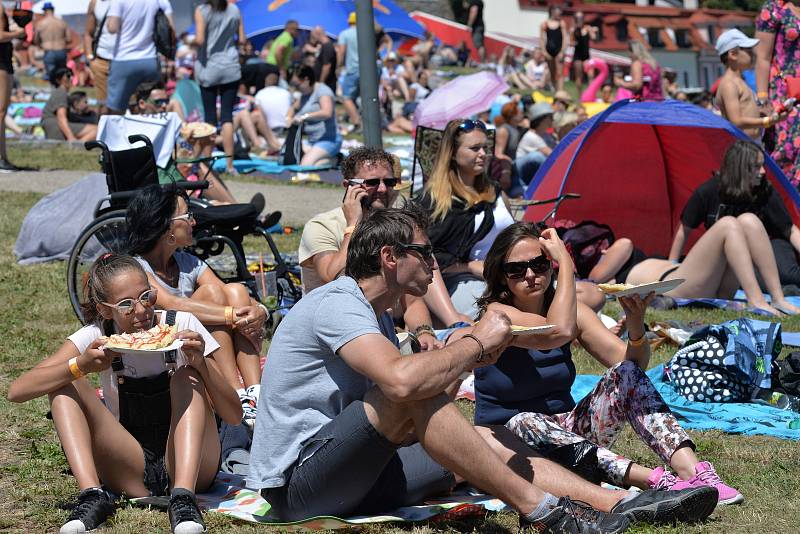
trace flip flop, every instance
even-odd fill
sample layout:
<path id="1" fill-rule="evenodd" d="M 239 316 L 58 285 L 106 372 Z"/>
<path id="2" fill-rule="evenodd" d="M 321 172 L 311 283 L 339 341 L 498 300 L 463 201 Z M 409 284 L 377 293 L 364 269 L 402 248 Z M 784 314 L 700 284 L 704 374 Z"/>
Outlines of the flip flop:
<path id="1" fill-rule="evenodd" d="M 749 307 L 744 311 L 758 315 L 773 317 L 781 317 L 767 310 L 761 308 Z"/>
<path id="2" fill-rule="evenodd" d="M 797 312 L 789 310 L 789 309 L 782 306 L 781 305 L 773 304 L 773 308 L 774 307 L 778 310 L 786 315 L 791 316 L 799 315 L 800 313 L 800 312 Z"/>

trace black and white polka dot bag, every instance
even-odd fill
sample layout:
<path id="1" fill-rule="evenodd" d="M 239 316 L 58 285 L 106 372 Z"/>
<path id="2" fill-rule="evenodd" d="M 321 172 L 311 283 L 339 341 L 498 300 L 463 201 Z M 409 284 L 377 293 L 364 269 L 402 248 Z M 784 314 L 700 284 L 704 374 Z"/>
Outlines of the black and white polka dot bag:
<path id="1" fill-rule="evenodd" d="M 780 324 L 742 318 L 722 324 L 705 328 L 693 335 L 665 366 L 667 378 L 681 394 L 689 400 L 703 402 L 738 402 L 749 401 L 755 387 L 770 389 L 770 370 L 772 361 L 781 351 L 781 333 Z"/>

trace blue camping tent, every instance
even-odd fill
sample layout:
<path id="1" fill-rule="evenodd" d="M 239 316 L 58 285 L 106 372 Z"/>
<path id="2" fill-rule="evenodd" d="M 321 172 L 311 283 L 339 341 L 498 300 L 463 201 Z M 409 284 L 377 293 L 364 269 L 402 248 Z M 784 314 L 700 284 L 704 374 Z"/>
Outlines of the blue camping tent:
<path id="1" fill-rule="evenodd" d="M 698 106 L 673 100 L 662 102 L 620 101 L 573 130 L 562 140 L 534 177 L 525 194 L 526 198 L 551 198 L 567 192 L 582 194 L 582 199 L 561 203 L 556 218 L 577 221 L 592 220 L 610 225 L 616 236 L 631 238 L 637 246 L 649 254 L 667 255 L 683 209 L 691 193 L 719 169 L 724 152 L 735 139 L 750 139 L 743 132 L 724 119 Z M 800 195 L 766 153 L 765 164 L 768 177 L 785 202 L 796 225 L 800 223 Z M 526 211 L 525 220 L 537 221 L 542 219 L 551 207 L 532 206 Z M 692 236 L 691 244 L 701 235 L 699 231 Z"/>
<path id="2" fill-rule="evenodd" d="M 237 4 L 242 14 L 246 35 L 257 49 L 281 32 L 287 19 L 297 20 L 301 29 L 308 31 L 319 25 L 324 27 L 329 36 L 335 39 L 341 31 L 348 27 L 347 19 L 350 12 L 356 11 L 355 0 L 240 0 Z M 373 0 L 373 8 L 375 19 L 393 39 L 414 38 L 422 38 L 425 29 L 411 18 L 407 12 L 389 0 Z"/>

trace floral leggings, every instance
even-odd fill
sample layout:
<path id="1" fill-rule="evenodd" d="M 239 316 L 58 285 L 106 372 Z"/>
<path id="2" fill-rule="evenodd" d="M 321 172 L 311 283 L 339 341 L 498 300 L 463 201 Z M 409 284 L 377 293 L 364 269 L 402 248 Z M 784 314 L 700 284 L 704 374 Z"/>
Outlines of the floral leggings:
<path id="1" fill-rule="evenodd" d="M 609 450 L 628 421 L 644 442 L 668 464 L 673 453 L 682 446 L 695 446 L 681 427 L 648 377 L 634 362 L 624 361 L 608 369 L 592 392 L 582 399 L 571 412 L 552 415 L 529 412 L 521 413 L 509 420 L 506 426 L 531 447 L 542 452 L 547 452 L 557 447 L 587 440 L 599 446 L 597 452 L 598 466 L 608 482 L 621 486 L 632 461 Z"/>

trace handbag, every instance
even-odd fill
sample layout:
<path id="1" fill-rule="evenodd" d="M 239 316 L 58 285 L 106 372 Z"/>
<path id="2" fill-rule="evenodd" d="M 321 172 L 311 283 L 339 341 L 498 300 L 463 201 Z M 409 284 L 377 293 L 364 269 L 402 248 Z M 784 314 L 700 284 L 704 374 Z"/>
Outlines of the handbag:
<path id="1" fill-rule="evenodd" d="M 285 140 L 280 152 L 280 161 L 281 165 L 299 165 L 303 158 L 302 135 L 303 126 L 301 122 L 300 124 L 293 124 L 288 128 Z"/>

